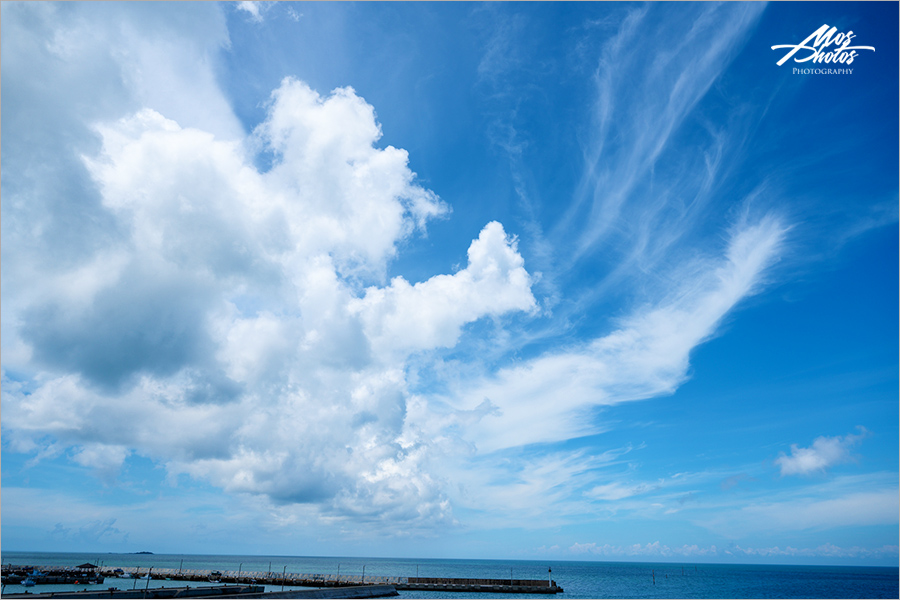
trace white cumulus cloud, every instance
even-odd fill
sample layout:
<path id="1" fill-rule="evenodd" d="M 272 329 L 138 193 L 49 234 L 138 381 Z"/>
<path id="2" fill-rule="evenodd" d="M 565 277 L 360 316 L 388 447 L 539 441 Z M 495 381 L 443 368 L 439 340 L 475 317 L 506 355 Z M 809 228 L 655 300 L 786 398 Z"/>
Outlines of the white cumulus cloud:
<path id="1" fill-rule="evenodd" d="M 403 277 L 395 277 L 388 288 L 369 287 L 364 297 L 351 303 L 351 311 L 361 316 L 368 339 L 372 341 L 375 354 L 389 356 L 399 352 L 454 346 L 459 338 L 462 326 L 485 315 L 499 315 L 512 310 L 526 311 L 536 309 L 535 300 L 531 292 L 531 279 L 524 267 L 524 261 L 517 251 L 515 241 L 508 238 L 500 222 L 490 222 L 468 248 L 468 266 L 454 275 L 439 275 L 411 286 Z"/>
<path id="2" fill-rule="evenodd" d="M 236 3 L 236 8 L 247 13 L 251 19 L 256 22 L 262 22 L 263 18 L 259 7 L 265 3 L 258 1 L 251 1 L 245 0 Z"/>
<path id="3" fill-rule="evenodd" d="M 782 454 L 774 461 L 779 467 L 782 476 L 791 475 L 803 475 L 818 472 L 823 472 L 832 466 L 851 460 L 851 449 L 858 444 L 869 434 L 865 428 L 859 427 L 860 433 L 853 435 L 828 437 L 822 436 L 816 438 L 811 446 L 804 448 L 795 444 L 791 444 L 791 455 Z"/>
<path id="4" fill-rule="evenodd" d="M 497 221 L 488 223 L 469 249 L 469 266 L 453 275 L 437 275 L 414 286 L 397 277 L 386 287 L 378 286 L 399 245 L 449 209 L 434 193 L 418 185 L 403 149 L 374 146 L 382 134 L 372 107 L 348 87 L 323 97 L 298 80 L 288 78 L 272 93 L 266 120 L 246 139 L 225 138 L 197 126 L 187 127 L 151 108 L 92 125 L 102 144 L 96 152 L 80 154 L 84 167 L 99 191 L 99 209 L 111 226 L 102 248 L 75 259 L 39 283 L 42 293 L 25 296 L 3 334 L 18 337 L 31 359 L 20 365 L 35 375 L 27 385 L 4 386 L 4 426 L 14 449 L 31 452 L 50 443 L 73 448 L 72 459 L 110 479 L 133 452 L 163 462 L 171 474 L 184 473 L 233 493 L 259 495 L 278 505 L 313 504 L 321 516 L 436 525 L 452 518 L 441 480 L 428 468 L 430 440 L 411 437 L 406 427 L 409 391 L 404 370 L 409 353 L 455 345 L 466 322 L 534 308 L 530 277 L 514 240 Z M 254 166 L 252 147 L 273 153 L 273 166 L 265 172 Z M 65 244 L 46 243 L 38 251 L 52 255 L 66 253 Z M 28 261 L 27 251 L 12 260 Z"/>

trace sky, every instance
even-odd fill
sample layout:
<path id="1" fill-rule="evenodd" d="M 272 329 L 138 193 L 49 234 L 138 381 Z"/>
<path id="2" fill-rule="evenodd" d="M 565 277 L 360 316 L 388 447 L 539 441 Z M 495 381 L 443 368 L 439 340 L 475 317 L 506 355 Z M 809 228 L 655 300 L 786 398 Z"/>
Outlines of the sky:
<path id="1" fill-rule="evenodd" d="M 894 3 L 172 3 L 2 2 L 2 546 L 4 550 L 883 565 L 898 566 L 898 5 Z"/>

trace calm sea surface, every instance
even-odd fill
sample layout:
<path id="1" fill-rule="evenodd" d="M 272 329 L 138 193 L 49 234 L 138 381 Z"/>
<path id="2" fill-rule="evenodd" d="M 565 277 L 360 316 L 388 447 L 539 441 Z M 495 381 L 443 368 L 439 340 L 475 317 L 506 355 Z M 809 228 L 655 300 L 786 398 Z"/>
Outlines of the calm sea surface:
<path id="1" fill-rule="evenodd" d="M 489 578 L 546 579 L 550 567 L 553 579 L 566 591 L 554 596 L 452 593 L 440 592 L 400 592 L 402 598 L 493 598 L 497 600 L 514 597 L 542 598 L 777 598 L 900 598 L 900 569 L 893 567 L 841 567 L 762 565 L 726 565 L 663 563 L 409 559 L 263 556 L 98 554 L 3 552 L 0 559 L 5 564 L 44 566 L 74 566 L 86 562 L 115 567 L 227 570 L 289 572 L 328 575 L 362 575 L 364 567 L 366 576 Z M 109 579 L 97 586 L 79 586 L 67 589 L 82 589 L 86 587 L 131 589 L 135 581 L 120 579 Z M 38 586 L 27 589 L 31 592 L 65 590 L 67 586 Z M 10 585 L 3 592 L 10 593 L 25 591 L 23 587 Z M 151 586 L 187 584 L 153 580 Z"/>

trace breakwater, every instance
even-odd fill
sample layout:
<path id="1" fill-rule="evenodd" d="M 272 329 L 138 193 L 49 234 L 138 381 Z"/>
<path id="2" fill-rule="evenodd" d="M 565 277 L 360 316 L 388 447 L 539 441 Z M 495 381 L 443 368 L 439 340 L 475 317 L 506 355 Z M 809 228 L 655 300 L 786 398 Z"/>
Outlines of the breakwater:
<path id="1" fill-rule="evenodd" d="M 395 585 L 397 590 L 464 592 L 554 594 L 563 592 L 562 588 L 557 585 L 555 581 L 545 580 L 501 579 L 438 578 L 420 578 L 406 577 L 404 582 Z"/>
<path id="2" fill-rule="evenodd" d="M 277 572 L 188 570 L 170 568 L 154 570 L 149 574 L 162 578 L 189 581 L 218 581 L 222 583 L 279 585 L 322 588 L 367 585 L 392 585 L 396 590 L 415 591 L 443 591 L 466 592 L 555 594 L 564 591 L 552 580 L 514 579 L 434 578 L 369 576 L 364 575 L 343 575 Z M 119 568 L 129 575 L 139 577 L 147 575 L 149 570 Z M 108 575 L 115 573 L 115 568 L 103 568 L 103 574 Z"/>
<path id="3" fill-rule="evenodd" d="M 222 571 L 198 569 L 153 568 L 105 566 L 97 569 L 97 574 L 107 578 L 117 578 L 121 581 L 132 581 L 136 578 L 166 579 L 179 581 L 214 582 L 224 584 L 285 586 L 315 588 L 344 588 L 350 586 L 386 585 L 402 591 L 430 591 L 537 594 L 554 594 L 564 592 L 553 580 L 520 579 L 450 578 L 391 577 L 368 575 L 343 575 L 281 572 L 273 571 Z M 4 571 L 8 569 L 46 569 L 43 567 L 16 567 L 3 565 Z M 62 569 L 54 567 L 57 572 Z"/>

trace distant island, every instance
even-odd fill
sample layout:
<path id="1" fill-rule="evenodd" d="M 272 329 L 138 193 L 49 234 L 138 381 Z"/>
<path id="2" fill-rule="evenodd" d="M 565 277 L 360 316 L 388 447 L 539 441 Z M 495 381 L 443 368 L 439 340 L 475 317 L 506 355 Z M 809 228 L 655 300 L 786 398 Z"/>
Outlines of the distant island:
<path id="1" fill-rule="evenodd" d="M 130 554 L 148 555 L 152 555 L 153 553 L 154 552 L 144 551 L 138 551 L 140 552 L 135 552 Z"/>

